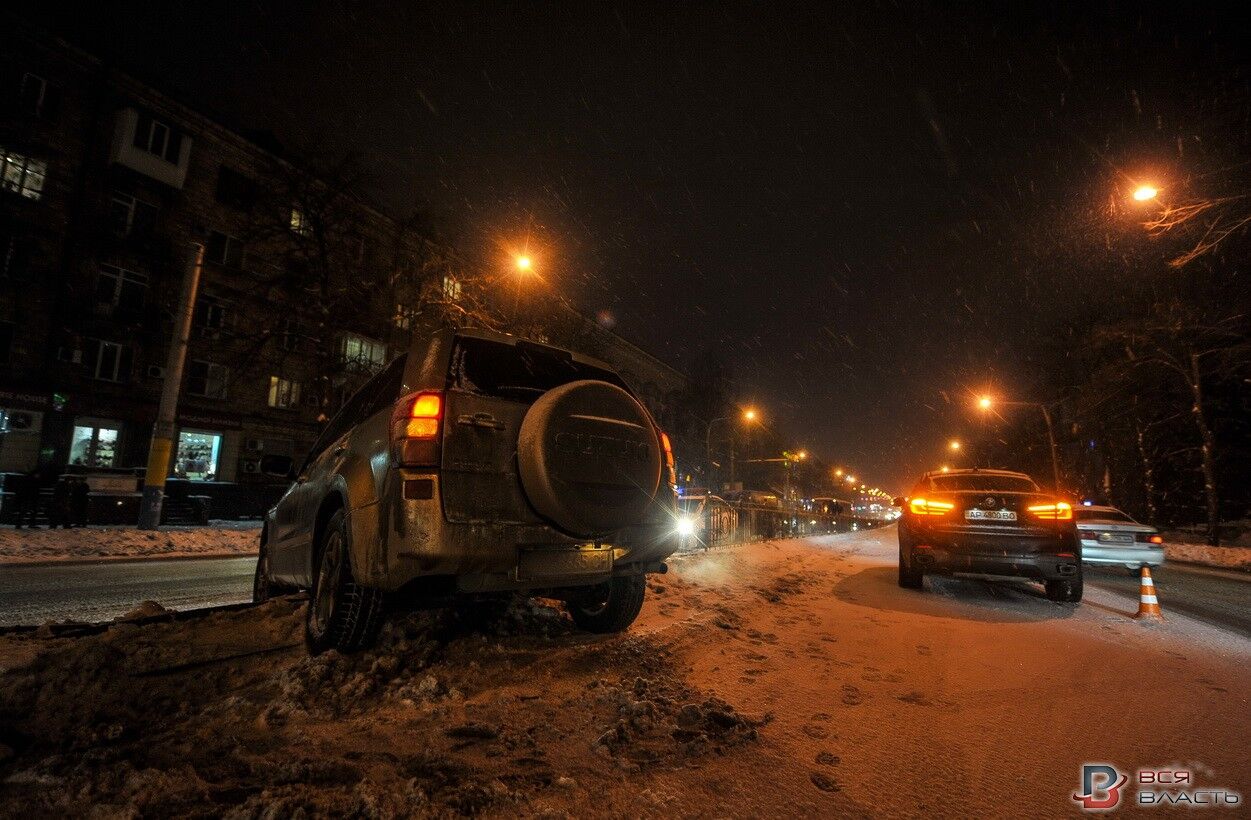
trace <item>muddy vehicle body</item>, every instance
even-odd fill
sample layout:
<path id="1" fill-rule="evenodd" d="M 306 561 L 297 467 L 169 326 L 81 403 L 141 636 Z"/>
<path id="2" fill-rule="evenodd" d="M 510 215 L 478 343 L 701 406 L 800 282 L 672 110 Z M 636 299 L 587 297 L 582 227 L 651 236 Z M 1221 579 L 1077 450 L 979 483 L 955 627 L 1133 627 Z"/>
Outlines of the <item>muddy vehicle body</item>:
<path id="1" fill-rule="evenodd" d="M 386 606 L 426 606 L 468 594 L 538 593 L 565 600 L 577 624 L 590 631 L 624 630 L 637 616 L 645 591 L 644 574 L 665 571 L 664 561 L 677 547 L 673 459 L 669 440 L 610 366 L 562 349 L 483 331 L 449 331 L 418 341 L 366 383 L 325 427 L 289 490 L 266 517 L 253 597 L 258 600 L 298 587 L 311 593 L 305 634 L 311 651 L 337 648 L 346 652 L 372 643 Z"/>

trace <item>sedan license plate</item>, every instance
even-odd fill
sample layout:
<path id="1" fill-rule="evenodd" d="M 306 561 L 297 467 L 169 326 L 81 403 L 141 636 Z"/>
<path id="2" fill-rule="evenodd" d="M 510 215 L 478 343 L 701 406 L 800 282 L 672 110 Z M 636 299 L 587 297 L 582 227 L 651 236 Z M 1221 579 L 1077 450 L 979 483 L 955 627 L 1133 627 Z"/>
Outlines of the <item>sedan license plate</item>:
<path id="1" fill-rule="evenodd" d="M 965 511 L 965 518 L 969 520 L 1013 521 L 1017 521 L 1017 512 L 1010 510 L 992 510 L 970 509 Z"/>

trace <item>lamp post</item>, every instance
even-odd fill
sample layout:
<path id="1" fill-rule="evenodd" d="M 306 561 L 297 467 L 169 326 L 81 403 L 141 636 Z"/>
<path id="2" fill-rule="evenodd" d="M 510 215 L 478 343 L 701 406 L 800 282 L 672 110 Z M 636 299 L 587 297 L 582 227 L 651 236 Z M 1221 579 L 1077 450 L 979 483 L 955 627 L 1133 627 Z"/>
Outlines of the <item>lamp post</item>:
<path id="1" fill-rule="evenodd" d="M 722 416 L 711 419 L 708 423 L 706 429 L 706 458 L 710 471 L 713 465 L 711 445 L 711 431 L 716 422 L 729 420 L 730 416 Z M 730 450 L 729 454 L 730 458 L 729 483 L 734 484 L 735 466 L 735 455 L 733 430 L 729 437 Z M 742 411 L 740 417 L 745 423 L 750 424 L 756 421 L 759 415 L 755 408 L 748 408 Z"/>
<path id="2" fill-rule="evenodd" d="M 979 408 L 985 412 L 989 412 L 996 403 L 1008 406 L 1018 406 L 1035 407 L 1040 410 L 1044 420 L 1048 439 L 1053 475 L 1053 489 L 1058 493 L 1060 489 L 1060 473 L 1058 463 L 1057 448 L 1049 406 L 1040 402 L 992 400 L 989 396 L 981 396 L 978 401 Z"/>

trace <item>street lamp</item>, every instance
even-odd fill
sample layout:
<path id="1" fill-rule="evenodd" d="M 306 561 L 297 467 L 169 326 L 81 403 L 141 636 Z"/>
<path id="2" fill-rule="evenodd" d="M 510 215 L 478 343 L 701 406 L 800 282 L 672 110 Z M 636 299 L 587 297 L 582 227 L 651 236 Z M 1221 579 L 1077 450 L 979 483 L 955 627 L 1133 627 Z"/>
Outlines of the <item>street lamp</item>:
<path id="1" fill-rule="evenodd" d="M 712 468 L 711 441 L 711 430 L 716 422 L 729 420 L 728 415 L 711 419 L 708 423 L 706 429 L 706 455 L 708 466 Z M 759 414 L 755 408 L 745 408 L 739 416 L 744 423 L 751 424 L 757 421 Z M 733 433 L 730 435 L 730 460 L 729 483 L 734 484 L 735 457 Z"/>
<path id="2" fill-rule="evenodd" d="M 954 452 L 958 452 L 961 448 L 961 441 L 952 439 L 949 443 L 949 449 Z"/>
<path id="3" fill-rule="evenodd" d="M 1020 401 L 994 401 L 988 396 L 982 396 L 979 400 L 979 407 L 984 411 L 989 411 L 995 403 L 1007 406 L 1020 406 L 1035 407 L 1040 410 L 1044 420 L 1048 438 L 1053 474 L 1053 487 L 1056 493 L 1060 493 L 1060 474 L 1058 464 L 1057 446 L 1055 440 L 1051 415 L 1048 406 L 1040 402 Z"/>
<path id="4" fill-rule="evenodd" d="M 1155 187 L 1148 184 L 1143 184 L 1136 188 L 1132 194 L 1133 199 L 1139 202 L 1144 202 L 1154 199 L 1158 196 L 1159 190 Z"/>
<path id="5" fill-rule="evenodd" d="M 516 323 L 519 311 L 519 302 L 522 276 L 532 272 L 533 266 L 533 259 L 526 253 L 515 256 L 514 262 L 517 272 L 515 283 L 513 314 L 513 322 Z"/>

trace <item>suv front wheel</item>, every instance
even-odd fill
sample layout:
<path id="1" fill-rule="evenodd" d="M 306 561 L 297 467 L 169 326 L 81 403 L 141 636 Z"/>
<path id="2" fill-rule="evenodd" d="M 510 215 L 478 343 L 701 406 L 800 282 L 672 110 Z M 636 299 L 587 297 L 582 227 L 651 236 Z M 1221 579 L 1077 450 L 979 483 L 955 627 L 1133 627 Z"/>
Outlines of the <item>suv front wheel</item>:
<path id="1" fill-rule="evenodd" d="M 311 654 L 317 654 L 333 648 L 346 653 L 369 647 L 376 639 L 382 623 L 383 599 L 379 590 L 356 583 L 352 576 L 349 557 L 349 535 L 346 518 L 342 510 L 337 510 L 330 519 L 320 540 L 317 564 L 306 616 L 305 640 Z"/>
<path id="2" fill-rule="evenodd" d="M 587 595 L 568 601 L 568 609 L 574 622 L 580 628 L 589 632 L 603 634 L 623 631 L 631 625 L 641 610 L 646 590 L 646 581 L 643 575 L 614 576 L 609 582 L 588 590 Z"/>

